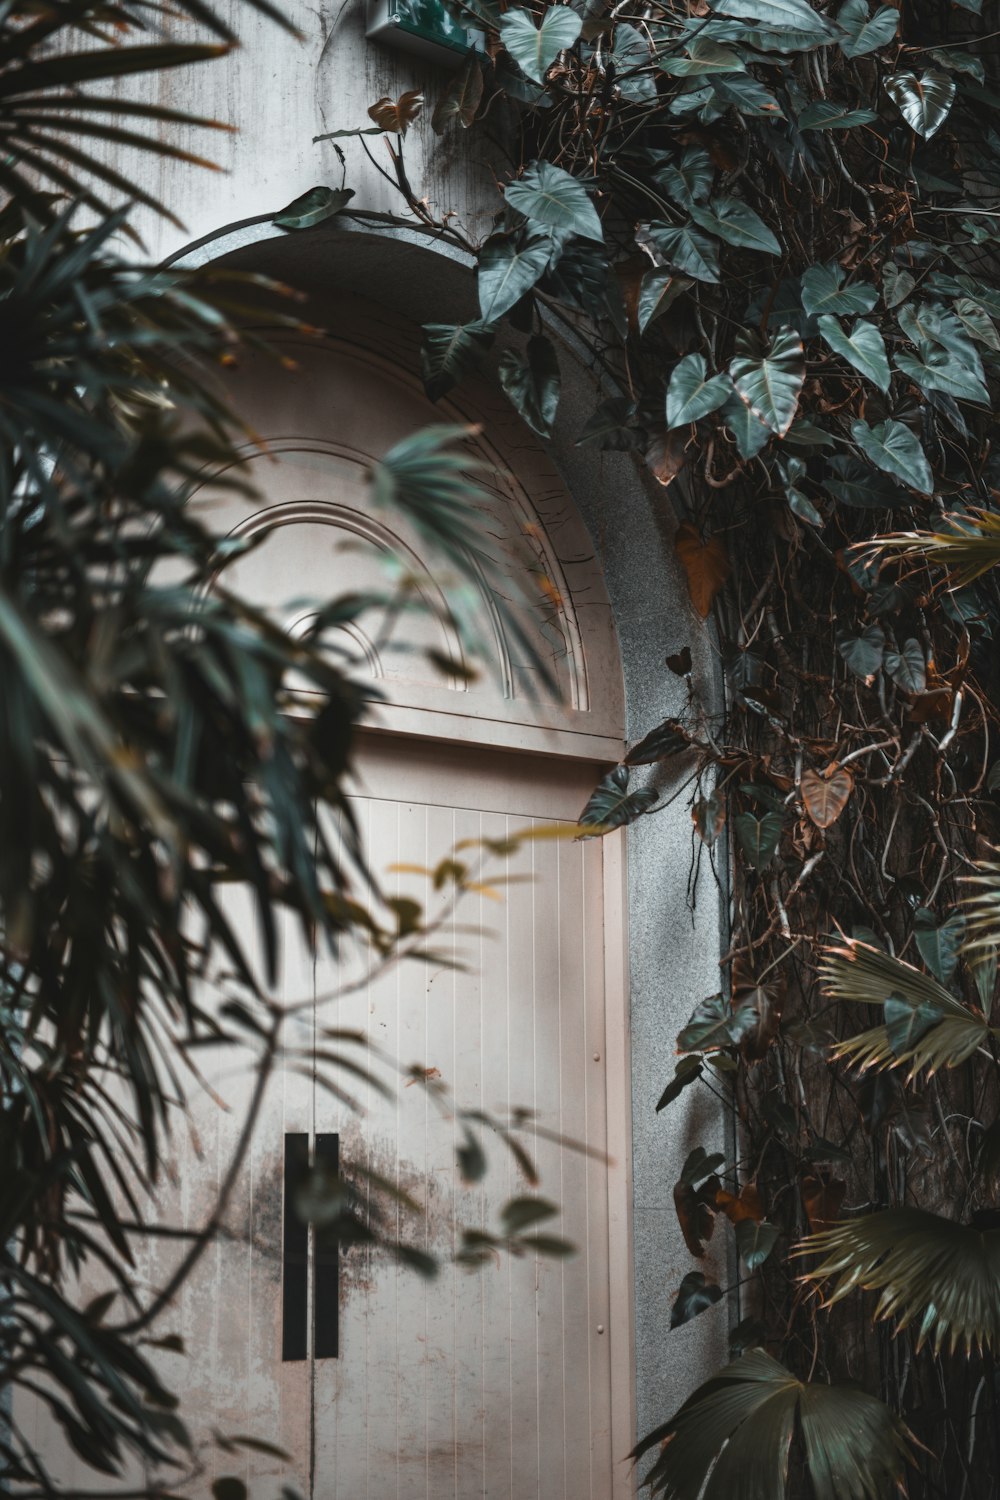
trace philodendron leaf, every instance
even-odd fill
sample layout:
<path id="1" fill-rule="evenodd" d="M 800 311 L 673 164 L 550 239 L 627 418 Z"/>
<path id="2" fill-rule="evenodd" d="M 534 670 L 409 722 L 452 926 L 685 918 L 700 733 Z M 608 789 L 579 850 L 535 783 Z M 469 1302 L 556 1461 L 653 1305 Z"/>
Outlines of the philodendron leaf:
<path id="1" fill-rule="evenodd" d="M 672 1308 L 670 1330 L 676 1329 L 719 1301 L 723 1294 L 721 1288 L 715 1283 L 709 1283 L 703 1273 L 695 1271 L 688 1274 L 683 1278 Z"/>
<path id="2" fill-rule="evenodd" d="M 741 457 L 747 460 L 756 456 L 770 440 L 771 434 L 769 430 L 740 398 L 734 392 L 725 405 L 722 412 L 723 420 L 733 436 L 738 451 Z"/>
<path id="3" fill-rule="evenodd" d="M 929 70 L 920 77 L 910 72 L 902 72 L 890 76 L 885 83 L 886 90 L 911 128 L 924 139 L 929 139 L 945 122 L 955 97 L 956 86 L 952 77 L 937 70 Z"/>
<path id="4" fill-rule="evenodd" d="M 756 212 L 747 204 L 736 198 L 720 196 L 712 199 L 705 205 L 692 204 L 689 210 L 694 221 L 708 232 L 737 247 L 753 249 L 768 254 L 777 255 L 781 253 L 781 246 L 772 232 Z"/>
<path id="5" fill-rule="evenodd" d="M 660 1112 L 683 1092 L 686 1087 L 695 1082 L 702 1076 L 703 1069 L 700 1060 L 691 1054 L 681 1058 L 676 1065 L 673 1078 L 665 1087 L 655 1107 L 656 1113 Z"/>
<path id="6" fill-rule="evenodd" d="M 567 230 L 586 239 L 603 241 L 603 229 L 593 203 L 581 183 L 569 173 L 547 161 L 538 161 L 527 168 L 521 177 L 510 182 L 503 192 L 508 204 L 531 221 L 555 229 Z"/>
<path id="7" fill-rule="evenodd" d="M 972 299 L 962 297 L 954 303 L 954 312 L 969 336 L 992 350 L 1000 352 L 1000 339 L 993 321 L 981 306 Z"/>
<path id="8" fill-rule="evenodd" d="M 746 72 L 746 64 L 740 53 L 732 47 L 714 41 L 707 37 L 694 37 L 686 48 L 687 56 L 679 56 L 674 53 L 663 55 L 659 61 L 660 71 L 670 76 L 684 77 L 723 73 Z"/>
<path id="9" fill-rule="evenodd" d="M 560 372 L 554 347 L 549 339 L 537 334 L 529 340 L 525 355 L 510 349 L 504 352 L 500 363 L 499 376 L 502 387 L 523 420 L 542 437 L 550 436 L 558 405 L 560 389 Z"/>
<path id="10" fill-rule="evenodd" d="M 703 1053 L 736 1046 L 740 1041 L 756 1024 L 756 1015 L 747 1008 L 733 1009 L 720 993 L 708 997 L 697 1005 L 677 1038 L 677 1050 L 683 1053 Z"/>
<path id="11" fill-rule="evenodd" d="M 877 119 L 876 113 L 868 109 L 853 109 L 831 100 L 817 100 L 807 106 L 798 117 L 799 131 L 845 129 L 871 123 Z"/>
<path id="12" fill-rule="evenodd" d="M 569 5 L 556 5 L 545 9 L 540 26 L 536 27 L 533 16 L 524 9 L 511 9 L 500 19 L 499 30 L 504 46 L 526 75 L 537 83 L 542 83 L 546 73 L 560 52 L 574 45 L 582 30 L 582 19 Z"/>
<path id="13" fill-rule="evenodd" d="M 687 147 L 679 163 L 669 164 L 658 169 L 655 175 L 656 185 L 661 188 L 682 207 L 688 208 L 709 196 L 715 177 L 715 168 L 708 153 L 700 146 L 692 145 Z"/>
<path id="14" fill-rule="evenodd" d="M 876 289 L 865 282 L 844 286 L 846 273 L 835 261 L 826 265 L 810 267 L 803 275 L 801 281 L 801 298 L 803 308 L 808 315 L 866 313 L 874 307 L 878 296 Z"/>
<path id="15" fill-rule="evenodd" d="M 766 427 L 781 437 L 787 431 L 795 417 L 805 374 L 802 340 L 792 329 L 781 329 L 764 353 L 742 352 L 731 361 L 729 371 L 740 397 Z"/>
<path id="16" fill-rule="evenodd" d="M 670 1420 L 645 1436 L 629 1456 L 638 1459 L 658 1449 L 646 1479 L 653 1500 L 698 1500 L 702 1495 L 729 1500 L 785 1500 L 790 1445 L 796 1429 L 801 1432 L 805 1463 L 815 1500 L 880 1500 L 900 1490 L 912 1439 L 902 1422 L 879 1400 L 858 1387 L 800 1380 L 762 1349 L 751 1349 L 695 1390 Z"/>
<path id="17" fill-rule="evenodd" d="M 884 664 L 887 674 L 904 692 L 914 694 L 924 692 L 926 685 L 926 666 L 923 648 L 915 638 L 907 638 L 900 651 L 889 650 L 885 652 Z"/>
<path id="18" fill-rule="evenodd" d="M 757 1223 L 751 1218 L 744 1218 L 735 1225 L 735 1234 L 738 1252 L 748 1272 L 756 1271 L 768 1258 L 777 1242 L 779 1231 L 775 1226 L 765 1222 Z"/>
<path id="19" fill-rule="evenodd" d="M 732 392 L 732 383 L 726 373 L 707 376 L 705 358 L 699 353 L 693 353 L 681 359 L 671 374 L 666 397 L 666 420 L 668 430 L 697 421 L 722 406 Z"/>
<path id="20" fill-rule="evenodd" d="M 484 88 L 483 68 L 478 50 L 473 47 L 469 51 L 465 62 L 434 109 L 431 122 L 434 133 L 441 134 L 451 120 L 456 119 L 466 129 L 471 127 L 482 99 Z"/>
<path id="21" fill-rule="evenodd" d="M 512 307 L 537 283 L 547 266 L 551 251 L 550 243 L 541 239 L 531 241 L 520 247 L 510 237 L 498 235 L 488 240 L 480 251 L 478 267 L 478 292 L 483 323 L 493 323 Z"/>
<path id="22" fill-rule="evenodd" d="M 640 788 L 632 792 L 628 791 L 629 769 L 624 765 L 619 765 L 602 780 L 589 799 L 578 821 L 581 826 L 594 829 L 598 833 L 604 833 L 628 824 L 650 809 L 658 797 L 655 789 L 647 787 Z"/>
<path id="23" fill-rule="evenodd" d="M 775 855 L 780 840 L 783 824 L 782 816 L 775 812 L 768 812 L 759 817 L 749 812 L 742 812 L 735 817 L 734 824 L 737 838 L 748 862 L 752 868 L 759 871 L 767 867 Z"/>
<path id="24" fill-rule="evenodd" d="M 914 1047 L 942 1018 L 942 1011 L 931 1002 L 924 1001 L 915 1006 L 901 996 L 890 994 L 885 1000 L 883 1010 L 886 1036 L 889 1048 L 897 1059 L 911 1055 Z"/>
<path id="25" fill-rule="evenodd" d="M 834 31 L 832 24 L 824 17 L 819 14 L 804 0 L 712 0 L 711 8 L 717 15 L 734 17 L 744 20 L 755 21 L 765 26 L 790 30 L 816 33 L 817 39 L 831 36 Z"/>
<path id="26" fill-rule="evenodd" d="M 976 369 L 979 357 L 955 352 L 939 345 L 922 344 L 922 360 L 901 349 L 895 356 L 896 367 L 925 391 L 939 391 L 951 396 L 987 405 L 991 404 L 989 394 Z"/>
<path id="27" fill-rule="evenodd" d="M 688 224 L 676 225 L 655 222 L 639 225 L 636 235 L 636 243 L 652 255 L 657 265 L 669 265 L 697 281 L 719 283 L 720 275 L 718 244 L 713 238 Z"/>
<path id="28" fill-rule="evenodd" d="M 964 937 L 966 924 L 964 915 L 959 912 L 954 913 L 944 922 L 939 924 L 933 913 L 929 909 L 920 907 L 914 915 L 914 935 L 917 947 L 924 962 L 938 980 L 946 985 L 957 968 L 961 944 Z"/>
<path id="29" fill-rule="evenodd" d="M 678 719 L 668 718 L 643 737 L 628 753 L 624 763 L 630 766 L 656 763 L 687 751 L 691 745 L 691 740 Z"/>
<path id="30" fill-rule="evenodd" d="M 847 0 L 836 15 L 836 23 L 844 34 L 840 41 L 840 47 L 845 57 L 852 59 L 872 52 L 892 41 L 896 35 L 899 22 L 899 11 L 892 6 L 879 6 L 869 19 L 867 0 Z"/>
<path id="31" fill-rule="evenodd" d="M 636 445 L 636 433 L 629 425 L 636 416 L 637 404 L 626 397 L 612 397 L 604 400 L 588 420 L 576 441 L 576 445 L 595 444 L 604 450 L 627 451 Z"/>
<path id="32" fill-rule="evenodd" d="M 884 342 L 878 329 L 874 323 L 858 320 L 849 334 L 844 332 L 833 315 L 821 315 L 818 320 L 819 329 L 824 340 L 833 352 L 841 356 L 859 372 L 884 392 L 888 390 L 891 378 Z"/>
<path id="33" fill-rule="evenodd" d="M 424 324 L 421 354 L 421 371 L 427 393 L 432 401 L 436 401 L 463 378 L 476 369 L 480 358 L 491 346 L 494 336 L 492 328 L 483 322 L 477 321 L 464 325 Z"/>
<path id="34" fill-rule="evenodd" d="M 317 186 L 296 198 L 275 216 L 272 222 L 277 226 L 288 229 L 301 229 L 311 227 L 320 223 L 340 212 L 354 196 L 354 190 L 345 188 L 336 190 L 326 186 Z"/>
<path id="35" fill-rule="evenodd" d="M 856 419 L 851 426 L 852 437 L 862 451 L 878 468 L 898 478 L 922 494 L 931 494 L 933 490 L 933 477 L 927 460 L 919 441 L 902 422 L 890 419 L 872 428 L 862 420 Z"/>
<path id="36" fill-rule="evenodd" d="M 872 624 L 859 636 L 847 631 L 840 632 L 837 637 L 837 650 L 851 671 L 870 684 L 882 666 L 885 642 L 884 632 L 878 624 Z"/>
<path id="37" fill-rule="evenodd" d="M 695 285 L 692 279 L 669 271 L 654 268 L 644 275 L 640 291 L 637 310 L 637 325 L 640 334 L 644 333 L 647 327 L 667 310 L 681 293 Z"/>
<path id="38" fill-rule="evenodd" d="M 623 22 L 616 25 L 611 59 L 615 70 L 615 81 L 623 98 L 633 102 L 654 102 L 657 96 L 651 45 L 646 35 L 633 26 Z"/>

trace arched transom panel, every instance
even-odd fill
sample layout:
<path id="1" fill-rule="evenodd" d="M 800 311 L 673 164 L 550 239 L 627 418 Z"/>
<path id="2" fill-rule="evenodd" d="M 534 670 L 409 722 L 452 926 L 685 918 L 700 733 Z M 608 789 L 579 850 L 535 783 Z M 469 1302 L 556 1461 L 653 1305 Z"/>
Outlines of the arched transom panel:
<path id="1" fill-rule="evenodd" d="M 261 442 L 248 450 L 245 468 L 255 493 L 251 498 L 209 482 L 194 500 L 217 532 L 260 541 L 226 566 L 227 580 L 294 629 L 303 629 L 319 604 L 342 592 L 386 593 L 398 588 L 409 602 L 387 631 L 380 611 L 343 632 L 338 644 L 351 657 L 358 677 L 370 677 L 381 701 L 371 710 L 376 726 L 435 737 L 605 759 L 618 758 L 623 730 L 621 676 L 610 608 L 589 536 L 542 445 L 486 383 L 432 406 L 414 367 L 412 331 L 396 338 L 393 324 L 376 308 L 353 298 L 324 339 L 289 336 L 279 342 L 283 361 L 263 352 L 247 353 L 226 377 L 229 398 Z M 419 428 L 444 422 L 476 427 L 466 444 L 485 498 L 475 522 L 480 542 L 471 581 L 428 552 L 419 534 L 401 511 L 374 508 L 368 473 L 372 463 Z M 463 642 L 475 641 L 476 661 L 470 660 Z"/>

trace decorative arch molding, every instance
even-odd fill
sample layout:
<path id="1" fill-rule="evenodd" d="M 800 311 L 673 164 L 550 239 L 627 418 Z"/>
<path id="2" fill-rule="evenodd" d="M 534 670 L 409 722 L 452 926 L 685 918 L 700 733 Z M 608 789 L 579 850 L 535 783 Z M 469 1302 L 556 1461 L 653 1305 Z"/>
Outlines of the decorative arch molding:
<path id="1" fill-rule="evenodd" d="M 380 728 L 603 761 L 619 759 L 624 737 L 624 703 L 618 649 L 598 558 L 560 476 L 538 440 L 511 426 L 512 412 L 484 382 L 432 407 L 417 373 L 411 331 L 392 324 L 376 304 L 353 297 L 333 300 L 325 336 L 269 335 L 284 359 L 252 350 L 220 378 L 226 394 L 263 441 L 262 450 L 248 444 L 243 454 L 267 505 L 205 485 L 194 502 L 209 508 L 213 525 L 233 537 L 260 537 L 258 545 L 228 566 L 250 593 L 288 622 L 291 608 L 301 617 L 303 598 L 326 599 L 342 591 L 385 592 L 387 562 L 432 606 L 426 619 L 405 618 L 405 633 L 376 654 L 381 697 L 375 716 Z M 481 511 L 481 549 L 469 554 L 473 582 L 467 619 L 486 665 L 465 659 L 460 633 L 449 626 L 447 590 L 439 585 L 440 567 L 403 514 L 375 514 L 365 477 L 371 464 L 394 444 L 426 425 L 443 422 L 467 429 L 470 469 L 486 499 Z M 552 681 L 548 684 L 508 625 L 515 612 L 535 658 L 544 662 Z M 457 665 L 450 677 L 427 671 L 427 652 Z M 371 648 L 357 659 L 361 674 L 372 670 Z"/>

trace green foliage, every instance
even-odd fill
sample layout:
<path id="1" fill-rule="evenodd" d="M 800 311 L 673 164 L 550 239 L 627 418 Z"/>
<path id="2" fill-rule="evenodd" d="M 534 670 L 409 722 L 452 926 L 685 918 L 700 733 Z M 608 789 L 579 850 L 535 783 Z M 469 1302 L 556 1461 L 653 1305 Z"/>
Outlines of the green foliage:
<path id="1" fill-rule="evenodd" d="M 833 1303 L 858 1287 L 880 1293 L 875 1317 L 893 1319 L 899 1328 L 917 1323 L 917 1345 L 930 1338 L 936 1351 L 946 1342 L 952 1351 L 961 1344 L 965 1349 L 1000 1348 L 1000 1311 L 995 1292 L 1000 1273 L 1000 1229 L 962 1225 L 920 1209 L 900 1208 L 855 1218 L 804 1241 L 800 1253 L 820 1256 L 820 1264 L 807 1270 L 811 1280 L 832 1282 L 826 1293 Z"/>
<path id="2" fill-rule="evenodd" d="M 856 1388 L 802 1381 L 761 1349 L 753 1349 L 696 1390 L 670 1421 L 655 1429 L 635 1449 L 636 1458 L 663 1445 L 647 1477 L 652 1494 L 668 1500 L 786 1500 L 789 1456 L 797 1426 L 801 1434 L 805 1465 L 817 1500 L 875 1500 L 896 1493 L 911 1446 L 908 1432 L 879 1400 Z"/>
<path id="3" fill-rule="evenodd" d="M 972 1219 L 996 1210 L 991 1130 L 1000 1110 L 995 1000 L 1000 881 L 988 847 L 1000 842 L 999 684 L 994 655 L 1000 624 L 1000 475 L 992 413 L 1000 403 L 1000 288 L 993 249 L 1000 162 L 1000 77 L 981 4 L 888 6 L 876 0 L 715 0 L 697 7 L 571 11 L 561 48 L 545 51 L 541 33 L 563 7 L 519 4 L 486 25 L 482 134 L 501 117 L 512 126 L 510 168 L 501 172 L 493 235 L 476 246 L 442 216 L 432 227 L 479 260 L 482 317 L 525 338 L 568 328 L 585 346 L 602 387 L 580 440 L 646 462 L 696 616 L 711 618 L 710 654 L 725 675 L 725 690 L 687 670 L 682 705 L 628 757 L 655 765 L 661 805 L 690 796 L 695 872 L 731 873 L 729 937 L 717 994 L 693 1007 L 657 1107 L 682 1112 L 707 1089 L 734 1101 L 741 1152 L 724 1186 L 685 1183 L 678 1204 L 690 1249 L 718 1217 L 781 1365 L 745 1352 L 705 1403 L 683 1408 L 652 1471 L 665 1495 L 784 1495 L 805 1464 L 815 1496 L 888 1494 L 899 1481 L 902 1428 L 873 1393 L 922 1423 L 910 1495 L 995 1500 L 993 1376 L 977 1354 L 951 1363 L 909 1316 L 897 1343 L 873 1331 L 864 1286 L 881 1291 L 863 1245 L 846 1241 L 834 1305 L 803 1297 L 790 1249 L 801 1236 L 852 1224 L 850 1203 Z M 1000 1280 L 991 1261 L 980 1281 L 962 1258 L 947 1261 L 956 1304 L 1000 1303 Z M 596 794 L 624 823 L 645 810 L 619 769 Z M 714 1283 L 692 1270 L 679 1308 L 710 1307 Z M 913 1268 L 933 1264 L 922 1319 L 942 1266 L 925 1240 L 913 1248 Z M 755 1368 L 776 1388 L 757 1412 Z M 870 1395 L 837 1383 L 861 1370 Z M 729 1420 L 731 1398 L 760 1420 Z"/>

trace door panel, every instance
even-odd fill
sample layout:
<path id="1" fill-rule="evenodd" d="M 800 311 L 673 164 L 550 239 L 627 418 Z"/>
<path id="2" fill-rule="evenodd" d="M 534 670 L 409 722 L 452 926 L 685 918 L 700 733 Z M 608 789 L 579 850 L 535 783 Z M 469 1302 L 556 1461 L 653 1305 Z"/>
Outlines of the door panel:
<path id="1" fill-rule="evenodd" d="M 531 841 L 489 867 L 502 899 L 470 895 L 432 944 L 452 962 L 398 964 L 369 980 L 361 952 L 311 959 L 296 929 L 286 923 L 278 997 L 307 1004 L 291 1030 L 305 1067 L 279 1071 L 266 1092 L 248 1158 L 226 1217 L 226 1232 L 207 1252 L 155 1332 L 180 1334 L 186 1353 L 158 1353 L 166 1383 L 178 1392 L 204 1461 L 204 1473 L 189 1490 L 170 1477 L 168 1488 L 202 1498 L 224 1473 L 243 1477 L 254 1500 L 275 1500 L 282 1482 L 315 1500 L 610 1500 L 612 1489 L 609 1309 L 605 968 L 605 898 L 602 842 Z M 354 807 L 372 866 L 392 891 L 438 910 L 447 896 L 397 865 L 432 867 L 461 840 L 504 839 L 517 829 L 576 817 L 594 780 L 587 764 L 367 735 L 360 744 Z M 433 1282 L 359 1246 L 340 1250 L 338 1357 L 282 1361 L 282 1190 L 285 1135 L 338 1133 L 342 1162 L 363 1164 L 408 1194 L 415 1207 L 394 1209 L 394 1225 L 444 1261 Z M 462 1184 L 453 1166 L 461 1125 L 424 1087 L 401 1076 L 389 1097 L 347 1074 L 337 1078 L 350 1103 L 323 1088 L 315 1053 L 330 1026 L 356 1028 L 389 1058 L 437 1071 L 461 1106 L 503 1115 L 509 1106 L 523 1106 L 533 1123 L 522 1137 L 541 1174 L 541 1193 L 563 1207 L 553 1229 L 579 1247 L 571 1260 L 499 1255 L 476 1272 L 451 1264 L 462 1223 L 496 1228 L 504 1201 L 535 1191 L 499 1138 L 488 1140 L 489 1169 L 481 1183 Z M 232 1156 L 254 1083 L 245 1057 L 206 1051 L 200 1061 L 208 1088 L 193 1087 L 190 1123 L 176 1128 L 174 1170 L 159 1199 L 164 1223 L 204 1224 Z M 142 1253 L 136 1277 L 151 1289 L 165 1284 L 182 1253 L 173 1241 L 153 1240 Z M 290 1453 L 290 1464 L 254 1450 L 219 1451 L 211 1430 L 265 1439 Z M 51 1461 L 87 1489 L 94 1481 L 46 1435 Z M 231 896 L 230 917 L 252 935 L 256 918 L 248 894 Z M 570 1137 L 593 1154 L 565 1150 L 544 1134 Z"/>

